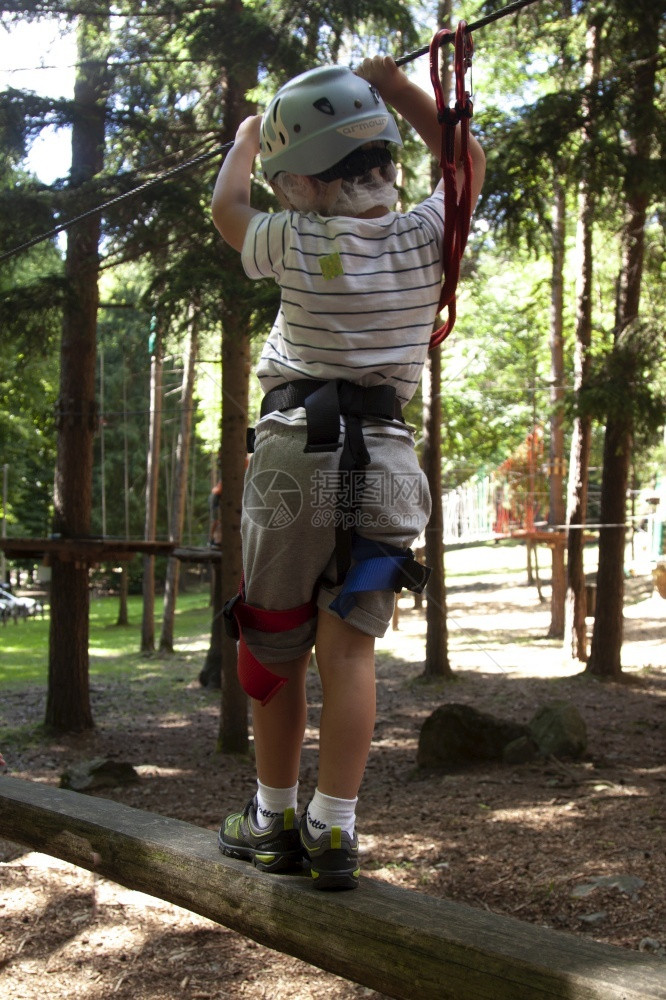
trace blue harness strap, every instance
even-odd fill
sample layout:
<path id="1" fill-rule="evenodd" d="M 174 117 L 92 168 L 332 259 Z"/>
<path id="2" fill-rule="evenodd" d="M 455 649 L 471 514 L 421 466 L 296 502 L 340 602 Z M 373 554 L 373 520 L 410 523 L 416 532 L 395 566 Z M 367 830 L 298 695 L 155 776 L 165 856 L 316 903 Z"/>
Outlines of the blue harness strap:
<path id="1" fill-rule="evenodd" d="M 352 544 L 352 556 L 356 561 L 349 569 L 340 592 L 329 608 L 342 618 L 346 618 L 357 603 L 357 594 L 364 592 L 382 590 L 394 590 L 397 594 L 404 588 L 416 593 L 421 593 L 425 588 L 431 569 L 417 562 L 412 551 L 403 549 L 384 543 L 380 543 L 355 535 Z"/>

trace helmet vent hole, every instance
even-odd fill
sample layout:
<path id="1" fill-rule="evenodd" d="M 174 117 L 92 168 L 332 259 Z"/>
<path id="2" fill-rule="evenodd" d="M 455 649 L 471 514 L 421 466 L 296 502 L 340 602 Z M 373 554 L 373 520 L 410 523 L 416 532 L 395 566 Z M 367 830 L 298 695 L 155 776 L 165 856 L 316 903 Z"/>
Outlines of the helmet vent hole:
<path id="1" fill-rule="evenodd" d="M 319 111 L 327 115 L 331 116 L 335 116 L 335 111 L 329 99 L 327 98 L 321 98 L 314 102 L 313 103 L 313 107 Z"/>
<path id="2" fill-rule="evenodd" d="M 294 131 L 295 133 L 299 133 L 301 131 L 301 127 L 298 123 L 294 125 Z"/>

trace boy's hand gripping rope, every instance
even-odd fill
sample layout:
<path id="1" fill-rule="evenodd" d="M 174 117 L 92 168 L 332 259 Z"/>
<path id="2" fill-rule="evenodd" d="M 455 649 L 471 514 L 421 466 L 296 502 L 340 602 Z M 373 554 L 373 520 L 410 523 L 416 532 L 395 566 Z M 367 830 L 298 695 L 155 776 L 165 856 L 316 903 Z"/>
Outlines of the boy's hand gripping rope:
<path id="1" fill-rule="evenodd" d="M 445 323 L 432 334 L 429 345 L 430 351 L 442 343 L 452 330 L 456 320 L 456 290 L 459 277 L 461 258 L 467 242 L 472 210 L 471 200 L 472 162 L 469 150 L 469 122 L 473 112 L 471 96 L 465 89 L 465 75 L 472 62 L 473 42 L 471 33 L 467 32 L 467 23 L 462 19 L 455 32 L 441 28 L 434 36 L 430 44 L 430 74 L 435 96 L 438 119 L 442 127 L 442 138 L 440 162 L 444 188 L 444 231 L 442 249 L 444 280 L 441 290 L 438 311 L 448 309 Z M 454 44 L 455 101 L 453 108 L 446 106 L 439 69 L 439 48 L 448 41 Z M 462 191 L 458 193 L 455 148 L 456 129 L 460 122 L 460 154 L 464 177 Z"/>

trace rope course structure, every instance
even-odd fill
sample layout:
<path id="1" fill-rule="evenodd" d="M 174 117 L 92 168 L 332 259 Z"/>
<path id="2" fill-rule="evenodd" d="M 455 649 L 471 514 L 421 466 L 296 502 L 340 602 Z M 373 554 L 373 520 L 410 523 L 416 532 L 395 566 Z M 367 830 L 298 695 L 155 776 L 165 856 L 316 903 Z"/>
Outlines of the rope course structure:
<path id="1" fill-rule="evenodd" d="M 660 535 L 662 520 L 658 512 L 660 497 L 657 491 L 641 499 L 639 512 L 628 514 L 622 524 L 587 521 L 583 524 L 553 523 L 549 509 L 548 470 L 544 448 L 544 428 L 535 424 L 501 464 L 488 473 L 475 476 L 453 489 L 446 490 L 442 495 L 444 538 L 446 547 L 456 547 L 506 539 L 519 539 L 526 542 L 542 543 L 550 547 L 565 544 L 569 531 L 583 531 L 585 542 L 597 542 L 597 532 L 609 529 L 628 528 L 641 533 L 649 542 L 649 535 Z"/>

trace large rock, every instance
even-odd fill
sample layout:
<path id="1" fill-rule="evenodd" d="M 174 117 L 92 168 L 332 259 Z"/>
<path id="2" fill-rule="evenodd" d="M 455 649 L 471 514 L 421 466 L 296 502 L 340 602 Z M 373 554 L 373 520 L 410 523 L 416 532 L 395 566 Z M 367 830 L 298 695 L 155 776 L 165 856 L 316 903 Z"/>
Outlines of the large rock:
<path id="1" fill-rule="evenodd" d="M 467 705 L 452 703 L 438 707 L 424 722 L 420 733 L 417 760 L 419 768 L 446 771 L 487 760 L 503 760 L 506 764 L 515 765 L 529 762 L 538 757 L 581 758 L 586 748 L 587 738 L 585 723 L 575 706 L 569 703 L 559 701 L 542 705 L 527 726 L 514 722 L 500 719 Z"/>
<path id="2" fill-rule="evenodd" d="M 587 746 L 587 735 L 585 723 L 575 706 L 569 703 L 560 701 L 547 704 L 540 707 L 529 724 L 529 732 L 543 756 L 581 758 Z"/>
<path id="3" fill-rule="evenodd" d="M 505 746 L 502 753 L 503 762 L 508 765 L 518 765 L 533 762 L 539 755 L 539 748 L 530 735 L 524 736 L 512 741 Z"/>
<path id="4" fill-rule="evenodd" d="M 455 769 L 474 762 L 502 759 L 505 746 L 523 737 L 529 738 L 529 728 L 518 723 L 498 719 L 467 705 L 452 703 L 437 708 L 424 722 L 420 733 L 417 760 L 419 768 L 441 770 Z"/>
<path id="5" fill-rule="evenodd" d="M 96 789 L 134 783 L 139 781 L 139 775 L 131 764 L 102 758 L 98 758 L 73 766 L 62 774 L 60 780 L 60 787 L 82 792 L 92 791 Z"/>

